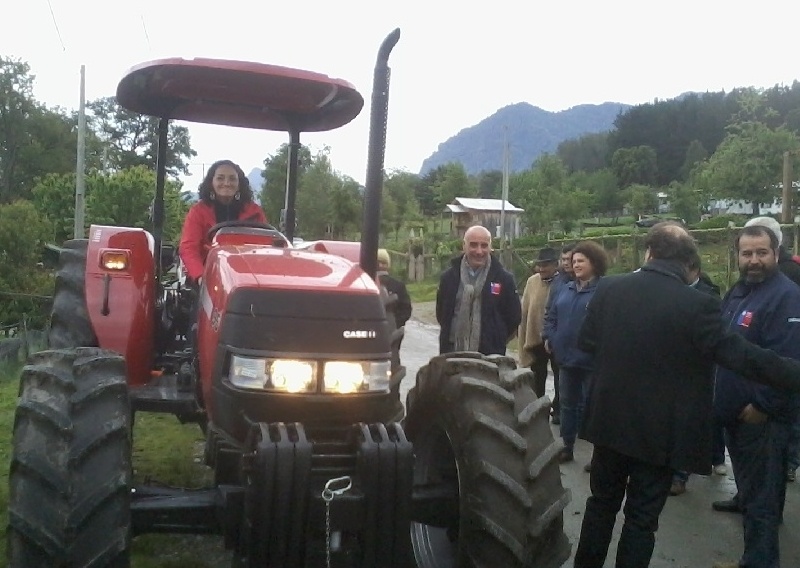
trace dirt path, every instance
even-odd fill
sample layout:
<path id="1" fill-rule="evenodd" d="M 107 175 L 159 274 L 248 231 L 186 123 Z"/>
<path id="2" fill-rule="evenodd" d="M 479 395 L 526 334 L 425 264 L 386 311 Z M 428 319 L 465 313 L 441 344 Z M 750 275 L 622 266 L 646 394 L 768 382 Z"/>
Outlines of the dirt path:
<path id="1" fill-rule="evenodd" d="M 438 325 L 435 316 L 435 301 L 431 301 L 427 302 L 421 302 L 413 303 L 412 314 L 412 318 L 422 323 L 430 325 Z"/>

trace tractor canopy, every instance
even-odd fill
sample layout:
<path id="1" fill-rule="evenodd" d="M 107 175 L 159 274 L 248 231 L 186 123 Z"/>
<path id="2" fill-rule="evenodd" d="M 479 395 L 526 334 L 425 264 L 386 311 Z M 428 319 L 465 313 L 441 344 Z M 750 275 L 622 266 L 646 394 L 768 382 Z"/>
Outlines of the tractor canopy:
<path id="1" fill-rule="evenodd" d="M 363 98 L 350 82 L 314 72 L 261 63 L 201 58 L 188 59 L 169 58 L 139 64 L 129 69 L 118 84 L 116 96 L 119 104 L 129 110 L 160 118 L 277 131 L 317 132 L 331 130 L 347 124 L 358 115 L 364 104 Z"/>

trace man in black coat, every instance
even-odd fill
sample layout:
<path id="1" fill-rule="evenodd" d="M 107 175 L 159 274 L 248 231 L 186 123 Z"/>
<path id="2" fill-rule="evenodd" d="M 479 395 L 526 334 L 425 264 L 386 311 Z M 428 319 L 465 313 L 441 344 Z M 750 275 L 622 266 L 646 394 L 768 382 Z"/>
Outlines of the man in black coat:
<path id="1" fill-rule="evenodd" d="M 505 354 L 508 341 L 516 334 L 521 320 L 521 305 L 513 275 L 503 267 L 498 258 L 492 256 L 491 233 L 484 227 L 476 225 L 467 229 L 464 236 L 463 245 L 464 254 L 454 260 L 449 268 L 442 273 L 436 299 L 436 315 L 440 328 L 440 353 L 459 351 L 477 351 L 483 354 Z"/>
<path id="2" fill-rule="evenodd" d="M 650 229 L 645 241 L 647 262 L 638 272 L 602 279 L 591 303 L 579 338 L 579 348 L 595 355 L 595 376 L 584 417 L 581 437 L 594 444 L 590 481 L 590 489 L 574 564 L 575 568 L 601 568 L 604 564 L 620 504 L 626 497 L 624 525 L 617 549 L 616 566 L 629 568 L 648 567 L 654 546 L 658 519 L 668 497 L 674 469 L 708 475 L 711 469 L 711 411 L 713 388 L 711 365 L 715 362 L 753 380 L 781 388 L 800 390 L 800 364 L 753 345 L 739 335 L 724 331 L 718 300 L 687 285 L 686 266 L 697 248 L 682 226 L 662 222 Z"/>

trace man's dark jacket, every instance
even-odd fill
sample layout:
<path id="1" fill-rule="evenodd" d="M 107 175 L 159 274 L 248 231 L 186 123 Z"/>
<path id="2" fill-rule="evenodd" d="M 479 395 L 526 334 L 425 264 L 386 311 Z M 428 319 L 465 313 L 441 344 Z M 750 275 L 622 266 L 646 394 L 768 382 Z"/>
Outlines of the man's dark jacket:
<path id="1" fill-rule="evenodd" d="M 727 329 L 742 336 L 752 343 L 770 349 L 783 356 L 800 360 L 800 288 L 781 272 L 777 270 L 761 283 L 749 284 L 741 280 L 728 291 L 722 303 L 722 319 Z M 747 381 L 730 370 L 718 367 L 715 374 L 716 384 L 714 403 L 714 416 L 721 424 L 728 425 L 735 424 L 743 408 L 752 403 L 758 410 L 768 415 L 771 420 L 791 424 L 795 419 L 798 400 L 792 393 Z"/>
<path id="2" fill-rule="evenodd" d="M 778 264 L 781 271 L 785 275 L 796 284 L 800 286 L 800 265 L 796 262 L 791 254 L 782 246 L 780 246 L 779 251 Z"/>
<path id="3" fill-rule="evenodd" d="M 750 378 L 784 387 L 800 388 L 800 365 L 751 344 L 737 334 L 726 333 L 721 319 L 719 299 L 688 286 L 684 280 L 683 269 L 679 264 L 653 259 L 638 272 L 601 279 L 588 311 L 579 339 L 579 348 L 595 354 L 595 372 L 581 431 L 581 438 L 651 464 L 695 473 L 708 474 L 711 468 L 711 418 L 713 387 L 711 364 L 715 362 Z"/>
<path id="4" fill-rule="evenodd" d="M 481 330 L 478 351 L 484 354 L 506 354 L 506 344 L 516 332 L 521 320 L 521 305 L 513 275 L 503 267 L 498 258 L 493 256 L 487 277 L 481 293 Z M 452 260 L 450 267 L 442 273 L 436 299 L 436 315 L 440 328 L 440 353 L 453 352 L 454 346 L 450 339 L 450 333 L 456 306 L 456 298 L 460 281 L 462 255 Z"/>

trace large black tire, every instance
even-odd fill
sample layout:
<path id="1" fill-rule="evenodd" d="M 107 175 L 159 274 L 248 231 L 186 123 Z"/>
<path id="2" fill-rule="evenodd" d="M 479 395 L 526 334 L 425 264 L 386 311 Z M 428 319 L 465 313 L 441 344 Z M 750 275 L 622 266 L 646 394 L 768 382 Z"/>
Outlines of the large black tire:
<path id="1" fill-rule="evenodd" d="M 48 342 L 50 348 L 56 349 L 98 345 L 96 336 L 89 320 L 85 297 L 85 277 L 88 243 L 88 239 L 74 239 L 64 243 L 59 258 L 59 269 L 56 274 L 55 289 Z"/>
<path id="2" fill-rule="evenodd" d="M 131 414 L 125 378 L 124 360 L 119 355 L 95 348 L 79 348 L 74 350 L 43 351 L 32 356 L 23 370 L 13 430 L 13 450 L 9 474 L 8 539 L 8 560 L 11 568 L 100 568 L 128 566 L 131 536 L 130 489 L 132 481 L 131 452 Z"/>
<path id="3" fill-rule="evenodd" d="M 514 359 L 502 356 L 486 357 L 476 353 L 456 353 L 436 357 L 420 370 L 407 399 L 407 417 L 403 427 L 415 451 L 414 487 L 450 484 L 458 493 L 458 505 L 444 523 L 412 523 L 411 536 L 416 564 L 421 568 L 455 567 L 554 568 L 562 565 L 570 556 L 570 544 L 563 531 L 563 511 L 570 499 L 570 493 L 562 487 L 558 459 L 562 444 L 554 440 L 549 424 L 549 398 L 538 399 L 529 385 L 529 369 L 517 369 Z"/>

